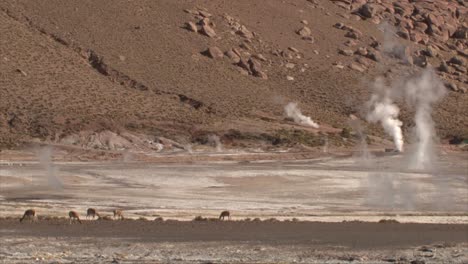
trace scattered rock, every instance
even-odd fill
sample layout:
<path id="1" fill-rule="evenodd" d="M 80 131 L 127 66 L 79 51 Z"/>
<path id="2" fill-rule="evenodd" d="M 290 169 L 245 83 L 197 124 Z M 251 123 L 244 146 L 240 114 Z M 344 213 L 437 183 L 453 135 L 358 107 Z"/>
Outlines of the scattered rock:
<path id="1" fill-rule="evenodd" d="M 366 18 L 370 18 L 374 17 L 377 13 L 379 8 L 378 7 L 377 5 L 368 3 L 366 4 L 364 4 L 358 11 L 359 14 Z"/>
<path id="2" fill-rule="evenodd" d="M 198 32 L 198 30 L 197 25 L 193 22 L 187 22 L 186 24 L 186 28 L 191 31 L 194 32 Z"/>
<path id="3" fill-rule="evenodd" d="M 294 77 L 290 76 L 286 76 L 286 79 L 289 81 L 294 81 L 295 80 Z"/>
<path id="4" fill-rule="evenodd" d="M 445 61 L 442 61 L 438 69 L 438 70 L 442 72 L 449 73 L 451 72 L 451 70 Z"/>
<path id="5" fill-rule="evenodd" d="M 448 62 L 449 63 L 457 65 L 464 66 L 466 63 L 465 59 L 459 56 L 455 56 L 451 58 Z"/>
<path id="6" fill-rule="evenodd" d="M 343 44 L 349 47 L 356 46 L 357 44 L 357 42 L 353 40 L 348 40 Z"/>
<path id="7" fill-rule="evenodd" d="M 362 35 L 362 34 L 357 33 L 356 31 L 349 31 L 345 34 L 345 38 L 346 37 L 354 39 L 360 39 Z"/>
<path id="8" fill-rule="evenodd" d="M 212 16 L 211 14 L 205 11 L 201 10 L 197 12 L 202 16 L 206 18 L 208 18 Z"/>
<path id="9" fill-rule="evenodd" d="M 342 23 L 336 23 L 334 26 L 334 27 L 339 29 L 343 29 L 344 26 L 346 26 Z"/>
<path id="10" fill-rule="evenodd" d="M 195 10 L 188 9 L 184 9 L 184 12 L 194 15 L 200 15 L 199 11 Z"/>
<path id="11" fill-rule="evenodd" d="M 447 88 L 455 92 L 458 92 L 459 90 L 456 84 L 451 82 L 446 82 L 445 85 Z"/>
<path id="12" fill-rule="evenodd" d="M 453 37 L 458 39 L 462 39 L 467 40 L 468 38 L 468 27 L 461 27 L 457 29 L 452 36 Z"/>
<path id="13" fill-rule="evenodd" d="M 29 75 L 24 71 L 21 69 L 17 68 L 16 71 L 17 72 L 26 77 L 27 76 Z"/>
<path id="14" fill-rule="evenodd" d="M 301 38 L 306 41 L 307 41 L 312 44 L 316 41 L 315 40 L 312 36 L 306 36 Z"/>
<path id="15" fill-rule="evenodd" d="M 236 64 L 240 62 L 240 56 L 231 49 L 232 50 L 227 51 L 225 55 L 234 63 Z"/>
<path id="16" fill-rule="evenodd" d="M 293 47 L 288 47 L 288 49 L 294 52 L 299 53 L 299 50 Z"/>
<path id="17" fill-rule="evenodd" d="M 289 69 L 293 69 L 296 65 L 292 63 L 287 63 L 286 62 L 285 67 Z"/>
<path id="18" fill-rule="evenodd" d="M 297 34 L 303 37 L 306 37 L 311 35 L 311 31 L 309 27 L 305 26 L 295 32 L 297 33 Z"/>
<path id="19" fill-rule="evenodd" d="M 203 53 L 205 54 L 209 57 L 213 59 L 222 58 L 224 57 L 224 55 L 222 51 L 217 47 L 210 47 Z"/>
<path id="20" fill-rule="evenodd" d="M 351 50 L 347 49 L 341 49 L 339 50 L 339 54 L 341 54 L 347 56 L 351 56 L 355 53 Z"/>
<path id="21" fill-rule="evenodd" d="M 381 62 L 383 58 L 379 51 L 369 51 L 368 55 L 367 56 L 368 58 L 377 62 Z"/>
<path id="22" fill-rule="evenodd" d="M 242 25 L 238 31 L 236 33 L 245 38 L 250 39 L 254 38 L 254 34 L 250 31 L 244 26 Z"/>
<path id="23" fill-rule="evenodd" d="M 357 54 L 363 56 L 367 56 L 368 52 L 367 48 L 363 47 L 360 47 L 356 52 Z"/>
<path id="24" fill-rule="evenodd" d="M 305 25 L 308 25 L 309 24 L 307 20 L 302 20 L 301 23 Z"/>
<path id="25" fill-rule="evenodd" d="M 268 60 L 261 54 L 256 54 L 252 56 L 255 57 L 253 58 L 260 60 L 260 61 L 264 61 L 264 62 Z"/>
<path id="26" fill-rule="evenodd" d="M 207 36 L 211 38 L 214 38 L 216 35 L 216 33 L 214 29 L 208 25 L 203 25 L 202 28 L 202 33 Z"/>
<path id="27" fill-rule="evenodd" d="M 237 65 L 248 72 L 249 75 L 251 71 L 250 69 L 250 66 L 248 60 L 246 60 L 242 58 L 241 57 Z"/>
<path id="28" fill-rule="evenodd" d="M 365 68 L 357 64 L 353 63 L 352 63 L 348 66 L 352 69 L 362 73 L 363 72 L 365 71 Z"/>
<path id="29" fill-rule="evenodd" d="M 431 57 L 437 57 L 438 53 L 435 47 L 431 45 L 427 47 L 424 53 L 428 56 Z"/>

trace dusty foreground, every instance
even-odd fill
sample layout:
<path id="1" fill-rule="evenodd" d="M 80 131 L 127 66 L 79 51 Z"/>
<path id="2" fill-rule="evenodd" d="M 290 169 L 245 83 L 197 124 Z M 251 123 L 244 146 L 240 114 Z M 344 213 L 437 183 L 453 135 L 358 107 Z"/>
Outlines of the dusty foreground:
<path id="1" fill-rule="evenodd" d="M 309 222 L 235 221 L 137 221 L 133 220 L 117 221 L 83 221 L 83 224 L 70 224 L 65 220 L 42 220 L 35 223 L 19 223 L 16 219 L 0 220 L 0 232 L 2 236 L 2 247 L 0 247 L 0 262 L 5 263 L 26 263 L 30 262 L 65 263 L 197 263 L 340 263 L 352 261 L 356 263 L 385 263 L 389 262 L 406 263 L 420 259 L 426 263 L 466 263 L 468 259 L 468 224 L 411 224 L 354 222 L 336 223 Z"/>

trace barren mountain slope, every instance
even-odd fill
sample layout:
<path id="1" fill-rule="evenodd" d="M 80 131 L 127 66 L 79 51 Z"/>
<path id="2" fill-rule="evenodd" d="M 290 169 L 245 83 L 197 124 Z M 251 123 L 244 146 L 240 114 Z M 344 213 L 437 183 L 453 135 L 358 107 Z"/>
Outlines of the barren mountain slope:
<path id="1" fill-rule="evenodd" d="M 330 1 L 177 1 L 173 0 L 143 1 L 51 1 L 4 0 L 0 5 L 0 52 L 1 56 L 0 127 L 3 144 L 10 145 L 19 138 L 26 141 L 37 138 L 55 141 L 81 131 L 99 131 L 105 129 L 117 132 L 127 130 L 149 135 L 164 136 L 182 141 L 192 141 L 199 133 L 212 132 L 222 135 L 229 129 L 251 132 L 275 134 L 281 128 L 298 128 L 292 124 L 284 121 L 283 108 L 290 101 L 298 102 L 303 112 L 321 123 L 341 128 L 346 126 L 349 114 L 359 114 L 363 104 L 369 97 L 369 86 L 374 76 L 386 73 L 389 77 L 398 78 L 401 73 L 421 70 L 416 65 L 405 65 L 392 57 L 377 62 L 364 58 L 354 70 L 351 66 L 358 57 L 341 54 L 348 40 L 356 41 L 353 51 L 360 47 L 369 47 L 373 36 L 383 43 L 383 37 L 376 25 L 368 21 L 349 18 L 350 11 L 341 8 Z M 468 103 L 466 93 L 449 92 L 435 112 L 437 127 L 443 136 L 466 135 L 468 125 Z M 340 21 L 362 32 L 363 36 L 356 40 L 345 35 L 348 33 L 333 26 Z M 405 109 L 403 116 L 406 126 L 411 125 L 411 116 Z M 426 48 L 421 44 L 399 41 L 416 49 Z M 198 33 L 188 29 L 186 22 L 192 22 Z M 216 47 L 224 53 L 230 51 L 231 58 L 218 54 Z M 215 32 L 202 31 L 205 24 Z M 311 33 L 300 31 L 309 28 Z M 204 52 L 211 47 L 211 52 Z"/>

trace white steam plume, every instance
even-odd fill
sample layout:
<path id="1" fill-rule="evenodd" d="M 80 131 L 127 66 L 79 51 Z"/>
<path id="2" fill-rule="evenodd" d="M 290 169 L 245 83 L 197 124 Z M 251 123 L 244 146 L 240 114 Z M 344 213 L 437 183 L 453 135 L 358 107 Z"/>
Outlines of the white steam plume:
<path id="1" fill-rule="evenodd" d="M 295 122 L 301 125 L 308 126 L 315 128 L 319 128 L 319 125 L 316 123 L 309 117 L 302 114 L 296 103 L 291 102 L 286 105 L 284 109 L 285 111 L 286 116 L 293 119 L 294 121 Z"/>
<path id="2" fill-rule="evenodd" d="M 59 190 L 63 188 L 63 184 L 59 178 L 57 174 L 58 174 L 58 168 L 53 165 L 52 158 L 52 148 L 50 147 L 45 147 L 41 149 L 37 153 L 40 164 L 44 169 L 46 174 L 45 181 L 46 182 L 42 181 L 41 184 L 45 184 L 48 187 L 52 189 Z"/>
<path id="3" fill-rule="evenodd" d="M 404 142 L 401 128 L 402 122 L 398 119 L 399 109 L 394 103 L 389 94 L 389 90 L 385 86 L 382 79 L 378 78 L 375 83 L 375 87 L 376 91 L 371 97 L 368 103 L 369 111 L 366 118 L 368 122 L 376 123 L 380 122 L 386 133 L 392 136 L 395 146 L 398 151 L 403 151 L 403 146 Z"/>
<path id="4" fill-rule="evenodd" d="M 221 152 L 223 149 L 222 143 L 221 142 L 219 136 L 212 134 L 210 135 L 208 135 L 208 143 L 215 146 L 217 152 Z"/>
<path id="5" fill-rule="evenodd" d="M 420 170 L 429 168 L 432 164 L 434 153 L 434 146 L 435 132 L 434 123 L 431 116 L 432 112 L 433 104 L 444 97 L 446 90 L 442 83 L 435 74 L 433 70 L 429 69 L 424 71 L 421 75 L 408 81 L 405 87 L 405 93 L 407 101 L 410 105 L 415 107 L 415 122 L 416 144 L 416 149 L 410 164 L 411 168 Z"/>

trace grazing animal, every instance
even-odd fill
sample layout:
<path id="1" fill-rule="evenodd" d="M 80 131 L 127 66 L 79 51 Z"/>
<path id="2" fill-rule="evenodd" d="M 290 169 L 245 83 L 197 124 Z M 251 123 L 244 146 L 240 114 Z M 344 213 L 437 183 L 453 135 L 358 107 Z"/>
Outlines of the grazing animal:
<path id="1" fill-rule="evenodd" d="M 73 211 L 71 211 L 69 212 L 70 224 L 74 221 L 77 220 L 81 225 L 82 223 L 77 212 Z"/>
<path id="2" fill-rule="evenodd" d="M 31 220 L 31 221 L 35 221 L 35 217 L 36 213 L 34 209 L 29 209 L 25 211 L 22 217 L 19 221 L 21 222 L 25 219 L 27 218 Z"/>
<path id="3" fill-rule="evenodd" d="M 122 210 L 117 210 L 117 209 L 113 211 L 113 216 L 114 218 L 118 218 L 118 219 L 122 220 L 124 219 L 123 212 Z"/>
<path id="4" fill-rule="evenodd" d="M 229 221 L 230 219 L 230 212 L 228 211 L 222 211 L 219 217 L 220 220 L 224 220 L 226 216 L 227 218 L 228 216 Z"/>
<path id="5" fill-rule="evenodd" d="M 99 220 L 100 218 L 100 216 L 96 209 L 92 208 L 88 208 L 87 211 L 87 213 L 86 218 L 91 217 L 93 220 L 96 216 Z"/>

